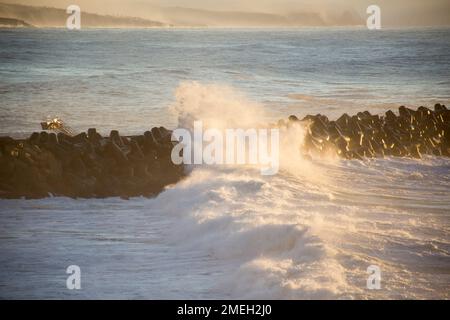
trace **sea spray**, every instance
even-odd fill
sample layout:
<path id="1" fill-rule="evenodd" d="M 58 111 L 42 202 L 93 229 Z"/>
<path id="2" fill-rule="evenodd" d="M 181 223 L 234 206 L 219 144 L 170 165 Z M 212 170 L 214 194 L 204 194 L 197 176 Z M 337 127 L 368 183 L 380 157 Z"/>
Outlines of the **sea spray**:
<path id="1" fill-rule="evenodd" d="M 162 199 L 183 190 L 183 199 L 192 199 L 188 202 L 182 201 L 183 208 L 170 210 L 181 220 L 168 231 L 181 251 L 202 251 L 218 260 L 232 265 L 214 286 L 213 290 L 225 291 L 234 297 L 275 297 L 294 298 L 319 296 L 326 297 L 338 296 L 346 288 L 345 276 L 341 267 L 334 260 L 333 253 L 311 230 L 310 226 L 298 221 L 287 218 L 284 206 L 289 205 L 281 191 L 276 185 L 290 186 L 289 179 L 302 179 L 308 184 L 324 183 L 325 179 L 311 161 L 303 158 L 301 148 L 305 133 L 305 126 L 294 123 L 280 131 L 280 162 L 283 173 L 273 176 L 257 177 L 257 168 L 233 166 L 196 166 L 188 178 L 162 195 Z M 189 82 L 181 85 L 176 92 L 176 100 L 172 110 L 177 114 L 180 126 L 194 129 L 194 121 L 202 121 L 203 128 L 218 128 L 225 131 L 228 126 L 246 128 L 262 127 L 265 120 L 262 107 L 248 99 L 231 87 L 214 84 L 201 84 L 197 82 Z M 321 283 L 325 278 L 329 283 L 328 289 L 321 288 Z"/>
<path id="2" fill-rule="evenodd" d="M 243 131 L 250 130 L 269 130 L 278 129 L 279 135 L 277 148 L 267 150 L 268 154 L 273 156 L 277 154 L 279 159 L 264 159 L 263 164 L 274 162 L 274 167 L 278 167 L 278 161 L 281 169 L 286 170 L 298 176 L 302 176 L 319 181 L 325 182 L 327 178 L 316 169 L 311 161 L 304 157 L 302 149 L 307 131 L 307 123 L 292 122 L 289 126 L 279 128 L 274 125 L 270 125 L 264 106 L 248 99 L 245 95 L 234 88 L 226 85 L 195 82 L 182 82 L 175 92 L 175 101 L 171 106 L 171 112 L 178 118 L 178 128 L 189 129 L 197 144 L 203 143 L 203 136 L 201 131 L 197 130 L 197 139 L 194 134 L 194 123 L 201 121 L 202 130 L 215 130 L 221 132 L 226 136 L 226 130 L 238 128 Z M 196 159 L 192 159 L 192 154 L 187 154 L 185 163 L 194 163 Z M 335 157 L 331 156 L 323 157 L 327 161 L 334 161 Z M 222 154 L 226 155 L 231 150 L 225 147 Z M 202 155 L 198 155 L 198 163 L 203 163 Z M 272 134 L 272 139 L 268 139 L 271 143 L 275 138 Z M 195 145 L 191 143 L 191 149 L 195 149 Z M 256 148 L 259 152 L 262 147 Z M 236 162 L 227 161 L 231 164 Z M 259 156 L 264 158 L 264 154 Z M 203 150 L 202 145 L 199 149 Z M 279 172 L 275 169 L 274 173 Z"/>
<path id="3" fill-rule="evenodd" d="M 194 129 L 192 135 L 189 130 L 182 128 L 175 129 L 172 134 L 172 142 L 177 143 L 173 148 L 171 154 L 172 162 L 177 165 L 183 164 L 188 165 L 258 165 L 261 167 L 260 171 L 262 175 L 273 175 L 278 173 L 279 167 L 279 131 L 277 128 L 267 129 L 226 129 L 223 131 L 213 128 L 206 129 L 203 133 L 203 122 L 198 120 L 194 122 Z"/>
<path id="4" fill-rule="evenodd" d="M 60 286 L 55 280 L 54 266 L 68 258 L 66 248 L 70 248 L 70 258 L 83 269 L 84 285 L 81 296 L 92 298 L 183 298 L 187 294 L 193 298 L 292 298 L 448 298 L 448 282 L 445 277 L 450 249 L 449 231 L 449 159 L 432 157 L 421 160 L 397 158 L 374 159 L 367 162 L 320 158 L 310 161 L 299 152 L 304 130 L 302 126 L 290 126 L 280 131 L 281 168 L 276 176 L 262 176 L 257 168 L 237 166 L 201 166 L 192 168 L 190 175 L 153 199 L 135 198 L 131 201 L 109 198 L 102 201 L 53 198 L 36 201 L 10 200 L 2 202 L 1 232 L 4 236 L 2 266 L 9 283 L 3 282 L 0 291 L 1 297 L 61 297 Z M 366 290 L 367 268 L 376 264 L 383 274 L 381 290 Z M 42 255 L 48 255 L 49 266 L 40 264 Z M 414 172 L 420 172 L 423 178 L 410 179 Z M 201 97 L 191 98 L 201 103 Z M 29 285 L 36 289 L 30 293 Z"/>

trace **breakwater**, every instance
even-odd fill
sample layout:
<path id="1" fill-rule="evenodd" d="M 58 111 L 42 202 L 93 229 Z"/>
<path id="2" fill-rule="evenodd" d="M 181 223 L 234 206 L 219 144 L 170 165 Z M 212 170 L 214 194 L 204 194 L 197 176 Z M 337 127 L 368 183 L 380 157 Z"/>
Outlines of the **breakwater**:
<path id="1" fill-rule="evenodd" d="M 154 196 L 163 190 L 165 186 L 175 183 L 181 179 L 184 175 L 183 167 L 172 164 L 170 153 L 174 144 L 171 140 L 171 131 L 161 127 L 156 127 L 142 135 L 125 137 L 120 135 L 118 131 L 113 130 L 108 137 L 103 137 L 93 128 L 85 132 L 72 136 L 61 133 L 56 134 L 45 131 L 33 133 L 28 139 L 17 140 L 7 137 L 0 138 L 0 198 L 41 198 L 51 196 L 65 196 L 75 198 L 90 198 L 119 197 L 126 198 L 136 196 Z"/>

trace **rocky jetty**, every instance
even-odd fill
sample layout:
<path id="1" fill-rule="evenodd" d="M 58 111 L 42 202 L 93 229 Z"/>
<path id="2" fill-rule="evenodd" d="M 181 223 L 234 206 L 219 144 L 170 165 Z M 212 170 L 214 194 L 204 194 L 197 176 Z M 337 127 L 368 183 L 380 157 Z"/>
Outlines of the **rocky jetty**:
<path id="1" fill-rule="evenodd" d="M 170 155 L 174 144 L 171 140 L 171 131 L 161 127 L 155 127 L 142 135 L 126 137 L 120 135 L 118 131 L 111 131 L 109 137 L 103 137 L 94 129 L 72 136 L 63 133 L 35 132 L 28 139 L 16 140 L 9 137 L 0 137 L 0 198 L 41 198 L 51 196 L 65 196 L 75 198 L 91 198 L 118 197 L 127 198 L 137 196 L 151 197 L 161 192 L 165 186 L 175 183 L 184 176 L 184 168 L 172 163 Z"/>
<path id="2" fill-rule="evenodd" d="M 171 159 L 171 152 L 176 142 L 171 141 L 172 132 L 162 127 L 156 127 L 139 136 L 121 136 L 118 131 L 113 130 L 108 137 L 101 136 L 94 128 L 74 136 L 58 119 L 42 124 L 44 131 L 34 133 L 27 139 L 16 140 L 9 137 L 0 137 L 0 198 L 41 198 L 51 196 L 65 196 L 75 198 L 88 198 L 154 196 L 161 192 L 166 186 L 177 182 L 185 176 L 184 167 L 180 165 L 174 165 Z M 278 127 L 299 123 L 307 128 L 303 149 L 304 154 L 326 155 L 334 154 L 347 159 L 359 159 L 389 156 L 421 158 L 423 154 L 450 157 L 450 112 L 445 105 L 436 104 L 432 110 L 422 106 L 415 110 L 400 106 L 398 114 L 388 110 L 384 115 L 373 115 L 367 111 L 360 112 L 352 116 L 345 114 L 333 122 L 323 115 L 309 115 L 300 120 L 295 116 L 290 116 L 288 121 L 279 121 Z M 55 129 L 59 130 L 59 134 L 46 132 Z"/>
<path id="3" fill-rule="evenodd" d="M 389 110 L 383 115 L 373 115 L 367 111 L 360 112 L 352 116 L 344 114 L 335 121 L 330 121 L 326 116 L 318 114 L 313 116 L 309 115 L 300 120 L 295 116 L 290 116 L 288 123 L 300 121 L 308 127 L 304 147 L 304 152 L 317 155 L 335 154 L 347 159 L 357 159 L 390 156 L 421 158 L 423 154 L 450 157 L 450 112 L 445 105 L 436 104 L 433 110 L 422 106 L 415 110 L 400 106 L 398 115 Z"/>

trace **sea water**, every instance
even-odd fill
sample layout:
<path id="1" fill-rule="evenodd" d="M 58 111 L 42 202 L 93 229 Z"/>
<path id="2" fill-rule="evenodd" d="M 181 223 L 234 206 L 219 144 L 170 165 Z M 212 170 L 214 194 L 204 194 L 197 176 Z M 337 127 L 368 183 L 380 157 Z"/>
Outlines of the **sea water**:
<path id="1" fill-rule="evenodd" d="M 293 132 L 282 142 L 280 173 L 264 177 L 254 168 L 240 166 L 192 167 L 187 178 L 152 199 L 82 199 L 52 198 L 37 200 L 0 200 L 0 298 L 285 298 L 289 299 L 449 298 L 450 272 L 450 160 L 432 156 L 420 160 L 396 158 L 369 160 L 303 159 L 297 150 L 302 138 L 302 132 Z M 138 29 L 83 29 L 79 32 L 60 29 L 0 29 L 0 131 L 2 135 L 25 136 L 39 129 L 39 122 L 50 116 L 59 116 L 77 132 L 96 127 L 103 135 L 116 128 L 123 134 L 142 133 L 153 126 L 178 127 L 182 114 L 238 124 L 250 118 L 257 124 L 274 121 L 295 114 L 299 116 L 321 113 L 333 118 L 366 110 L 379 114 L 403 104 L 412 108 L 450 102 L 450 29 L 392 29 L 372 32 L 361 28 L 248 29 Z M 77 264 L 81 271 L 81 290 L 67 290 L 66 267 Z M 378 266 L 381 272 L 380 290 L 368 290 L 369 266 Z"/>

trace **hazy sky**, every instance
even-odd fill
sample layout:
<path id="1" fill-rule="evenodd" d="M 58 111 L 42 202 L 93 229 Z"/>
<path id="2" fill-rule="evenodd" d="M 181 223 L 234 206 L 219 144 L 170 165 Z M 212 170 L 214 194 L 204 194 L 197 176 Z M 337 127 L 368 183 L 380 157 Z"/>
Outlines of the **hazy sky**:
<path id="1" fill-rule="evenodd" d="M 450 25 L 450 0 L 0 0 L 0 2 L 17 3 L 29 5 L 43 5 L 64 8 L 71 4 L 79 4 L 82 10 L 107 14 L 140 16 L 146 18 L 157 18 L 157 8 L 150 5 L 167 7 L 174 6 L 225 11 L 240 11 L 274 13 L 289 13 L 301 11 L 317 12 L 323 14 L 331 14 L 340 13 L 347 10 L 357 13 L 364 18 L 367 5 L 376 4 L 380 6 L 382 11 L 382 21 L 387 25 Z"/>

